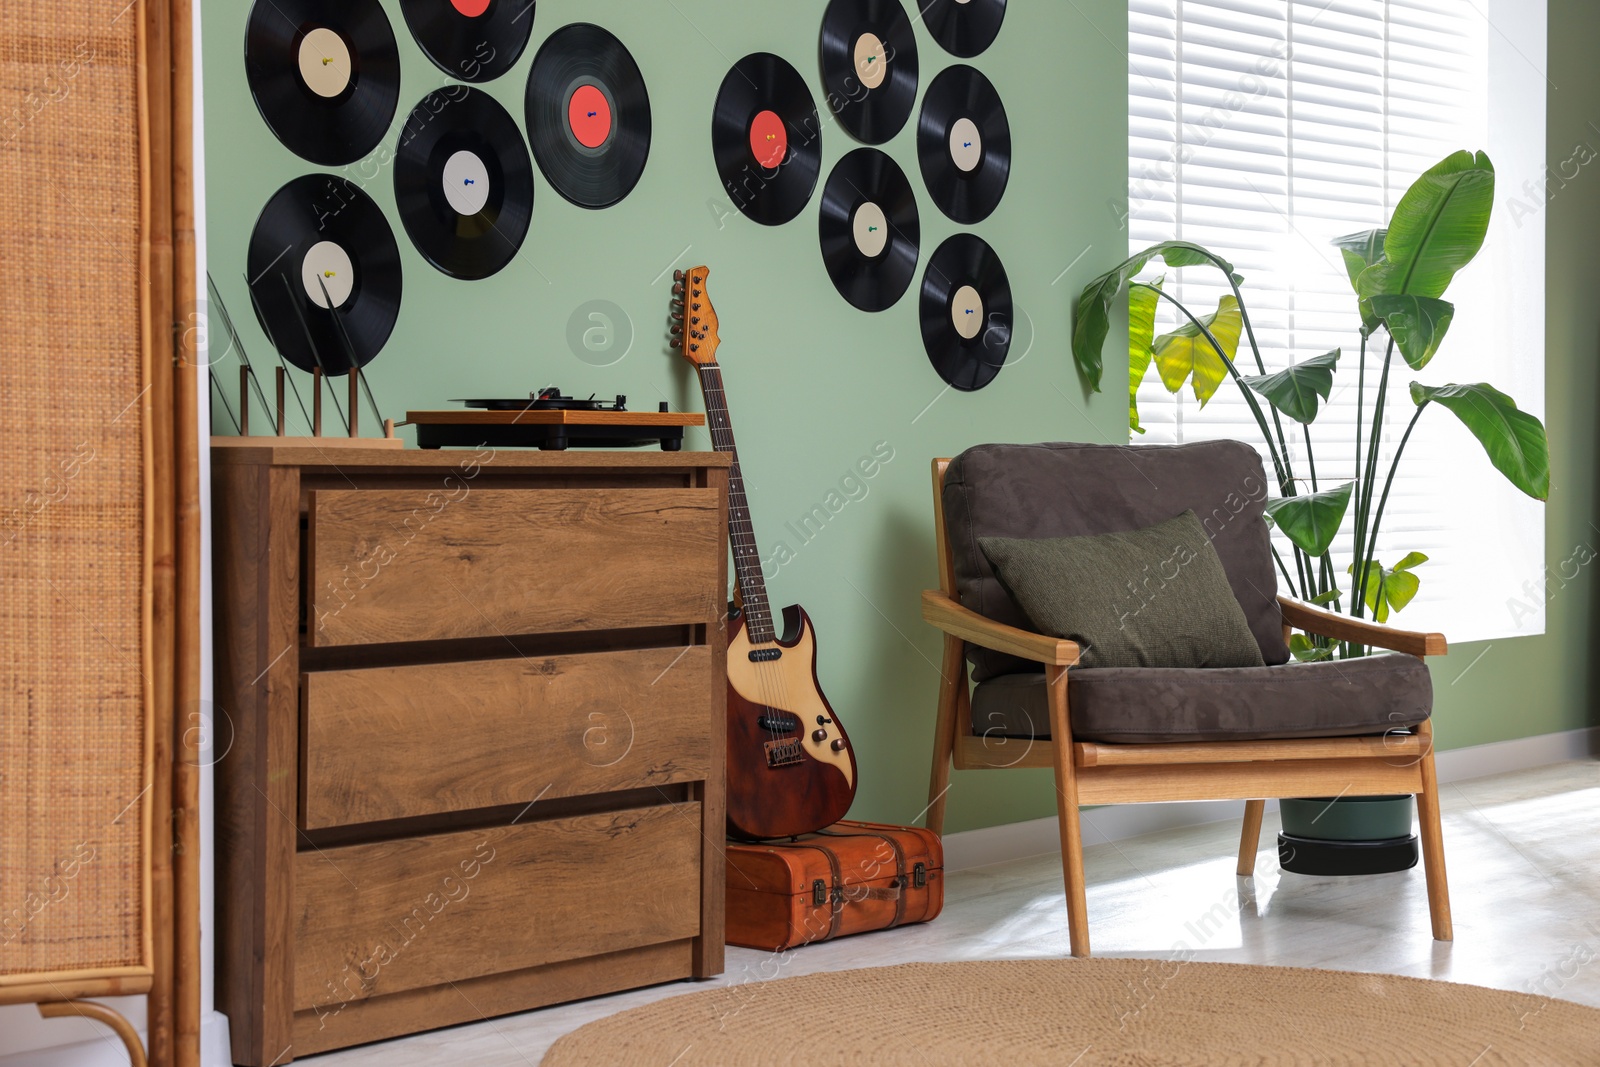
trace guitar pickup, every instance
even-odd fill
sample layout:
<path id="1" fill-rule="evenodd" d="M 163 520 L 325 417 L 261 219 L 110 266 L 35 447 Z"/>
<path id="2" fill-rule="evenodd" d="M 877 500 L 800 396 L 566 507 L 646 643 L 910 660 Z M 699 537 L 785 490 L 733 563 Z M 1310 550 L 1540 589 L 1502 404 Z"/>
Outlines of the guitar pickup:
<path id="1" fill-rule="evenodd" d="M 765 743 L 765 748 L 768 766 L 772 769 L 799 764 L 806 758 L 801 742 L 793 738 L 789 739 L 769 741 Z"/>
<path id="2" fill-rule="evenodd" d="M 798 731 L 800 724 L 798 718 L 789 715 L 777 714 L 763 714 L 758 717 L 758 726 L 763 732 L 775 734 L 792 734 Z"/>
<path id="3" fill-rule="evenodd" d="M 777 648 L 751 650 L 748 654 L 749 661 L 758 663 L 776 661 L 782 657 L 782 650 Z"/>

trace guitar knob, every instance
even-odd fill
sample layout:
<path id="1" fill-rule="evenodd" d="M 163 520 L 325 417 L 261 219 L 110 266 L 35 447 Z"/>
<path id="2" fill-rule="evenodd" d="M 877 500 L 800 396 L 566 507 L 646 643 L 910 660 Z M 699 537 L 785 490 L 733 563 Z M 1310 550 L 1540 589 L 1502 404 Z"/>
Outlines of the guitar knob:
<path id="1" fill-rule="evenodd" d="M 828 719 L 822 715 L 818 715 L 815 720 L 819 726 L 824 726 L 828 724 Z"/>
<path id="2" fill-rule="evenodd" d="M 844 738 L 833 740 L 831 747 L 833 752 L 843 752 L 847 746 Z"/>
<path id="3" fill-rule="evenodd" d="M 813 741 L 820 743 L 826 740 L 828 735 L 825 729 L 818 729 L 812 733 L 812 737 Z"/>

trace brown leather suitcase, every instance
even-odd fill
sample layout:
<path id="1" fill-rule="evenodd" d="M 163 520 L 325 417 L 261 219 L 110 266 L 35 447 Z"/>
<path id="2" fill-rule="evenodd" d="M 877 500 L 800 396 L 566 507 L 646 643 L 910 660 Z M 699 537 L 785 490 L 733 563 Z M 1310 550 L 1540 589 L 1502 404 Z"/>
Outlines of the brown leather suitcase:
<path id="1" fill-rule="evenodd" d="M 776 951 L 833 938 L 932 920 L 941 912 L 944 900 L 943 853 L 939 837 L 927 829 L 843 820 L 825 830 L 790 841 L 754 844 L 730 842 L 727 847 L 727 942 L 739 946 Z"/>

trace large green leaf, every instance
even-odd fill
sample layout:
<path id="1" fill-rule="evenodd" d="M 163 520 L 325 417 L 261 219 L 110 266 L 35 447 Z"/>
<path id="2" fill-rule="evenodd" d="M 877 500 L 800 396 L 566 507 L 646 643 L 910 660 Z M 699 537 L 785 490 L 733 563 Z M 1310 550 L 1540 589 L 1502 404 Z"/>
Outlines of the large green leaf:
<path id="1" fill-rule="evenodd" d="M 1356 286 L 1360 274 L 1368 267 L 1383 259 L 1386 230 L 1380 228 L 1342 236 L 1334 239 L 1331 243 L 1340 250 L 1353 288 Z"/>
<path id="2" fill-rule="evenodd" d="M 1230 294 L 1221 298 L 1217 311 L 1194 322 L 1186 322 L 1176 330 L 1155 339 L 1152 347 L 1155 364 L 1168 391 L 1176 393 L 1186 381 L 1191 381 L 1195 398 L 1204 406 L 1227 376 L 1227 366 L 1201 328 L 1202 324 L 1215 339 L 1229 362 L 1234 359 L 1243 325 L 1243 317 L 1236 298 Z"/>
<path id="3" fill-rule="evenodd" d="M 1422 370 L 1436 353 L 1453 319 L 1454 305 L 1441 299 L 1421 296 L 1384 294 L 1373 296 L 1370 301 L 1372 311 L 1384 324 L 1409 366 L 1414 370 Z"/>
<path id="4" fill-rule="evenodd" d="M 1411 569 L 1429 560 L 1426 555 L 1418 552 L 1410 552 L 1392 569 L 1384 568 L 1379 561 L 1371 561 L 1366 566 L 1366 581 L 1362 599 L 1378 623 L 1386 623 L 1391 613 L 1400 611 L 1412 601 L 1420 586 L 1420 581 Z M 1355 574 L 1353 563 L 1347 569 L 1347 573 Z"/>
<path id="5" fill-rule="evenodd" d="M 1080 294 L 1075 308 L 1072 347 L 1075 361 L 1093 391 L 1100 392 L 1103 369 L 1103 346 L 1109 331 L 1112 306 L 1125 285 L 1154 259 L 1160 258 L 1172 267 L 1220 264 L 1236 285 L 1242 280 L 1225 260 L 1215 259 L 1203 247 L 1191 242 L 1167 241 L 1153 246 L 1131 257 L 1115 268 L 1090 282 Z"/>
<path id="6" fill-rule="evenodd" d="M 1384 258 L 1363 270 L 1356 282 L 1358 295 L 1403 294 L 1434 297 L 1442 296 L 1456 272 L 1473 259 L 1483 243 L 1493 205 L 1495 171 L 1487 155 L 1462 150 L 1447 157 L 1419 177 L 1398 203 L 1385 234 Z"/>
<path id="7" fill-rule="evenodd" d="M 1311 494 L 1276 499 L 1268 502 L 1265 509 L 1268 520 L 1275 524 L 1298 547 L 1314 558 L 1327 552 L 1339 529 L 1349 505 L 1354 483 L 1350 482 L 1336 488 Z"/>
<path id="8" fill-rule="evenodd" d="M 1323 355 L 1302 361 L 1282 371 L 1269 375 L 1243 377 L 1245 384 L 1264 397 L 1279 411 L 1302 424 L 1309 424 L 1317 417 L 1320 399 L 1327 400 L 1331 392 L 1334 371 L 1342 351 L 1336 349 Z"/>
<path id="9" fill-rule="evenodd" d="M 1550 477 L 1548 443 L 1545 428 L 1535 416 L 1519 410 L 1512 398 L 1485 383 L 1455 384 L 1433 387 L 1411 383 L 1411 397 L 1418 406 L 1436 402 L 1454 413 L 1483 446 L 1491 461 L 1517 488 L 1535 499 L 1548 499 Z"/>
<path id="10" fill-rule="evenodd" d="M 1139 420 L 1137 404 L 1137 394 L 1153 358 L 1152 346 L 1154 337 L 1156 312 L 1160 297 L 1159 291 L 1164 279 L 1159 278 L 1147 285 L 1133 285 L 1128 293 L 1129 338 L 1129 429 L 1141 434 L 1145 432 Z"/>
<path id="11" fill-rule="evenodd" d="M 1383 260 L 1386 229 L 1379 228 L 1335 238 L 1332 243 L 1340 250 L 1351 283 L 1358 296 L 1358 310 L 1362 318 L 1361 333 L 1368 337 L 1380 322 L 1372 310 L 1370 298 L 1360 295 L 1359 284 L 1360 275 L 1369 267 Z"/>

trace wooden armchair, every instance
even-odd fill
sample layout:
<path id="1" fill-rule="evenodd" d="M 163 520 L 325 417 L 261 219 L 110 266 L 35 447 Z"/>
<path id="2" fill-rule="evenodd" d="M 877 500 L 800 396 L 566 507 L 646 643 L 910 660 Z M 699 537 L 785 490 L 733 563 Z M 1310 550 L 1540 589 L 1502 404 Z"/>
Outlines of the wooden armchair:
<path id="1" fill-rule="evenodd" d="M 1004 514 L 984 525 L 969 485 L 956 487 L 957 529 L 947 521 L 946 473 L 952 461 L 934 460 L 933 481 L 941 589 L 922 593 L 922 617 L 945 634 L 927 825 L 942 832 L 951 769 L 1050 768 L 1054 769 L 1072 955 L 1090 955 L 1079 805 L 1234 799 L 1247 801 L 1237 867 L 1239 875 L 1253 875 L 1265 798 L 1289 796 L 1415 794 L 1434 938 L 1448 942 L 1452 932 L 1430 724 L 1431 694 L 1420 659 L 1447 651 L 1442 635 L 1401 631 L 1325 611 L 1275 593 L 1275 583 L 1261 592 L 1280 615 L 1284 644 L 1292 629 L 1405 653 L 1417 662 L 1389 656 L 1343 661 L 1353 673 L 1368 663 L 1421 675 L 1426 705 L 1419 720 L 1399 729 L 1375 707 L 1369 729 L 1344 723 L 1345 735 L 1202 740 L 1176 734 L 1173 740 L 1123 744 L 1076 737 L 1069 695 L 1074 680 L 1118 671 L 1123 677 L 1147 669 L 1113 668 L 1075 672 L 1081 649 L 1072 641 L 1044 636 L 963 606 L 960 590 L 977 587 L 987 563 L 976 550 L 976 535 L 1069 536 L 1149 525 L 1195 505 L 1195 462 L 1215 466 L 1218 455 L 1180 455 L 1213 448 L 1213 444 L 1160 449 L 1105 446 L 980 446 L 983 473 L 966 472 L 971 482 L 1005 469 L 1008 450 L 1056 449 L 1060 454 L 1022 452 L 1021 458 L 1041 470 L 1102 462 L 1091 450 L 1121 454 L 1144 469 L 1127 472 L 1114 500 L 1095 505 L 1085 523 L 1055 522 L 1029 511 L 1026 531 L 1008 532 Z M 969 645 L 1042 667 L 1044 728 L 979 730 L 973 720 L 974 693 L 968 679 Z M 1309 678 L 1308 671 L 1335 664 L 1243 668 L 1274 680 Z M 1049 488 L 1039 485 L 1039 508 L 1069 513 L 1085 504 L 1083 492 L 1062 492 L 1053 505 L 1044 503 Z M 1256 524 L 1266 545 L 1260 514 L 1264 488 L 1253 512 L 1227 510 L 1232 522 Z M 1242 454 L 1217 453 L 1262 477 L 1259 459 L 1242 445 Z M 1212 534 L 1232 581 L 1239 548 Z M 1028 685 L 1027 675 L 1012 674 L 985 684 Z M 1232 527 L 1246 551 L 1253 551 L 1252 530 Z M 1163 507 L 1165 487 L 1185 486 Z M 1155 509 L 1148 522 L 1138 521 L 1138 508 Z M 958 560 L 954 537 L 962 539 L 966 558 Z M 1012 618 L 1026 618 L 1008 602 Z M 993 588 L 982 599 L 995 606 Z"/>

